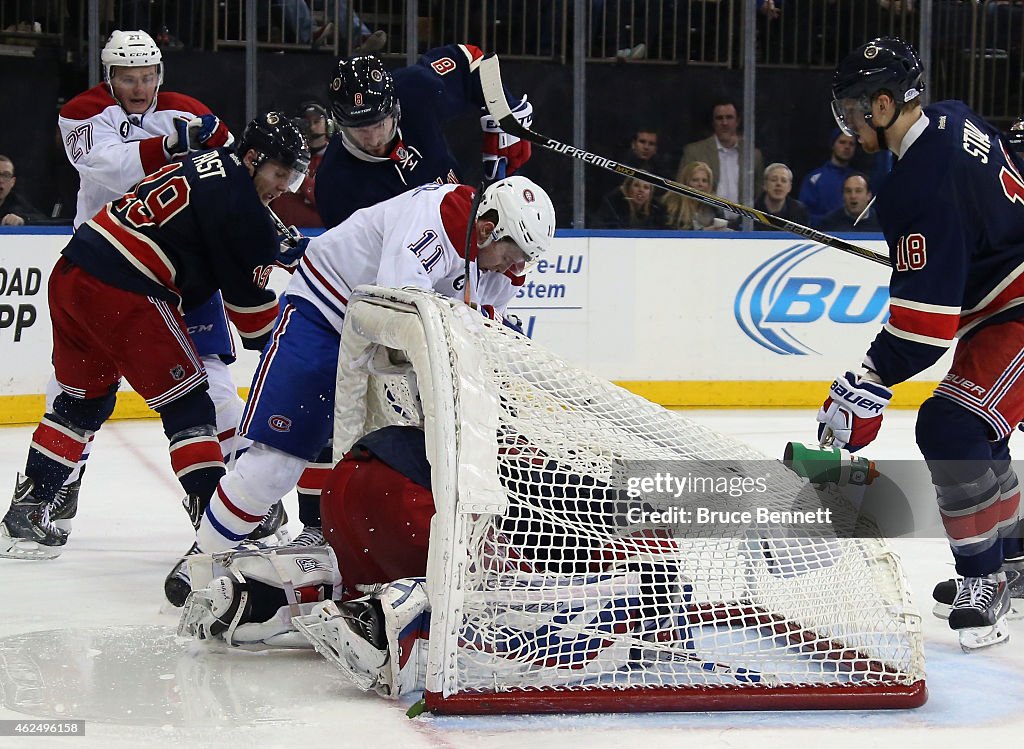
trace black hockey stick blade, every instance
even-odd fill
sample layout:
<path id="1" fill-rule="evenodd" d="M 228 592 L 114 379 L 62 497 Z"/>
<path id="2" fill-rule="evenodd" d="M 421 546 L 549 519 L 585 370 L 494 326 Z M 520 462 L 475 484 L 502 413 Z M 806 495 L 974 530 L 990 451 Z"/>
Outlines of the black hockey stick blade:
<path id="1" fill-rule="evenodd" d="M 696 200 L 711 206 L 747 217 L 778 230 L 790 232 L 827 246 L 888 266 L 890 262 L 888 256 L 854 244 L 820 231 L 750 207 L 735 203 L 641 169 L 627 166 L 601 156 L 547 137 L 523 126 L 517 121 L 506 100 L 497 56 L 491 55 L 480 61 L 480 76 L 487 109 L 506 133 L 529 141 L 547 150 L 566 155 L 628 177 L 632 177 L 647 183 Z"/>

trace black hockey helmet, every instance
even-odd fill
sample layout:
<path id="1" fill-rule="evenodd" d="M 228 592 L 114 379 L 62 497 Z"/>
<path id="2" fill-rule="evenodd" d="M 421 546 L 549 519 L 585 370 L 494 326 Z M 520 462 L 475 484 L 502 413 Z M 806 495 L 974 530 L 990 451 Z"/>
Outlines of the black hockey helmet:
<path id="1" fill-rule="evenodd" d="M 371 55 L 340 59 L 329 87 L 331 109 L 338 124 L 344 127 L 362 127 L 372 125 L 393 114 L 398 115 L 398 102 L 393 78 L 378 58 Z"/>
<path id="2" fill-rule="evenodd" d="M 855 135 L 854 129 L 846 120 L 845 108 L 838 103 L 847 100 L 856 100 L 865 115 L 865 119 L 870 123 L 871 102 L 877 93 L 883 91 L 889 92 L 896 103 L 896 117 L 904 105 L 918 98 L 925 89 L 922 64 L 914 48 L 909 44 L 896 37 L 881 37 L 866 43 L 847 55 L 835 69 L 832 86 L 833 100 L 833 111 L 838 125 L 847 135 Z"/>
<path id="3" fill-rule="evenodd" d="M 250 150 L 256 150 L 259 155 L 253 164 L 257 169 L 267 160 L 273 160 L 292 170 L 293 174 L 289 187 L 293 192 L 299 188 L 308 170 L 310 161 L 310 152 L 305 138 L 293 122 L 281 112 L 271 111 L 258 116 L 247 125 L 238 145 L 237 154 L 241 158 Z"/>
<path id="4" fill-rule="evenodd" d="M 296 109 L 293 121 L 306 138 L 310 141 L 309 121 L 311 117 L 321 117 L 325 120 L 326 126 L 326 137 L 329 139 L 335 134 L 336 124 L 332 116 L 328 111 L 326 107 L 319 102 L 314 100 L 310 100 L 301 103 Z"/>
<path id="5" fill-rule="evenodd" d="M 1024 116 L 1020 116 L 1011 126 L 1006 135 L 1007 140 L 1013 150 L 1020 155 L 1024 156 Z"/>

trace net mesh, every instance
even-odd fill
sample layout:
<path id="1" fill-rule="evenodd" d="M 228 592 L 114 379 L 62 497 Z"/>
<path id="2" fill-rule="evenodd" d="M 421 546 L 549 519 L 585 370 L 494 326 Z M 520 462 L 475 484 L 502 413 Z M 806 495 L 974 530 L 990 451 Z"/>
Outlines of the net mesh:
<path id="1" fill-rule="evenodd" d="M 636 518 L 635 509 L 666 509 L 660 498 L 627 491 L 636 469 L 713 476 L 758 476 L 775 465 L 757 502 L 768 511 L 807 506 L 807 483 L 747 446 L 574 367 L 502 325 L 489 323 L 471 335 L 482 356 L 486 386 L 499 400 L 496 471 L 509 502 L 503 514 L 466 514 L 455 537 L 446 538 L 463 593 L 459 607 L 432 615 L 459 634 L 452 658 L 445 659 L 446 691 L 463 695 L 511 692 L 668 689 L 683 692 L 717 685 L 747 691 L 806 686 L 852 689 L 922 683 L 924 649 L 898 561 L 883 540 L 861 530 L 861 538 L 796 532 L 777 523 L 752 522 L 724 525 Z M 385 374 L 370 377 L 367 426 L 417 422 L 413 378 Z M 701 503 L 714 507 L 715 491 L 698 492 Z M 451 357 L 458 402 L 459 361 Z"/>

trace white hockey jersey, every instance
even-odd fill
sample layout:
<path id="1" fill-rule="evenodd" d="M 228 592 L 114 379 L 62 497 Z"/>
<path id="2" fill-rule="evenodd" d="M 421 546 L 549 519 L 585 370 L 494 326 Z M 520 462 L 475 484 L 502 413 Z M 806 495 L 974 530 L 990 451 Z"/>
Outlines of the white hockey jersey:
<path id="1" fill-rule="evenodd" d="M 128 115 L 112 96 L 106 83 L 101 83 L 73 98 L 61 108 L 58 121 L 65 150 L 70 161 L 79 173 L 80 185 L 74 224 L 75 228 L 96 214 L 106 203 L 121 197 L 144 177 L 156 171 L 169 161 L 163 147 L 163 138 L 174 131 L 174 118 L 190 119 L 211 112 L 206 106 L 192 97 L 172 92 L 159 92 L 149 110 L 141 115 Z M 231 145 L 233 137 L 222 121 L 206 145 L 211 148 Z"/>
<path id="2" fill-rule="evenodd" d="M 286 294 L 304 299 L 317 307 L 336 330 L 341 332 L 348 301 L 356 286 L 368 284 L 397 288 L 410 286 L 431 290 L 449 297 L 461 299 L 464 293 L 465 273 L 464 244 L 474 189 L 463 185 L 439 185 L 431 183 L 356 212 L 339 225 L 312 239 L 289 284 Z M 478 270 L 476 263 L 477 246 L 475 234 L 470 249 L 471 299 L 498 320 L 524 279 L 514 275 Z"/>

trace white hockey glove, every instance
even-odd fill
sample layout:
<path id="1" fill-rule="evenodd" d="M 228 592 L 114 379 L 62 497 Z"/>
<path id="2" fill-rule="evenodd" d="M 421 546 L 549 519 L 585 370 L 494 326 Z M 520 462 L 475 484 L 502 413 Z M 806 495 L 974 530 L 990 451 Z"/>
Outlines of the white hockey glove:
<path id="1" fill-rule="evenodd" d="M 497 181 L 513 174 L 530 158 L 532 151 L 531 143 L 504 132 L 494 118 L 487 114 L 481 117 L 481 125 L 484 135 L 482 148 L 484 177 L 489 182 Z M 532 127 L 533 105 L 524 97 L 513 109 L 513 114 L 518 122 L 526 128 Z"/>
<path id="2" fill-rule="evenodd" d="M 868 379 L 868 374 L 860 375 L 847 371 L 832 382 L 829 395 L 817 415 L 819 440 L 828 428 L 831 432 L 833 445 L 854 452 L 869 444 L 877 436 L 882 420 L 882 412 L 892 399 L 892 391 L 880 383 Z"/>

